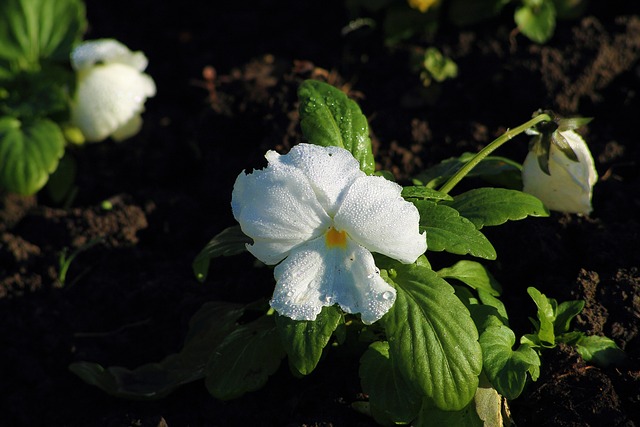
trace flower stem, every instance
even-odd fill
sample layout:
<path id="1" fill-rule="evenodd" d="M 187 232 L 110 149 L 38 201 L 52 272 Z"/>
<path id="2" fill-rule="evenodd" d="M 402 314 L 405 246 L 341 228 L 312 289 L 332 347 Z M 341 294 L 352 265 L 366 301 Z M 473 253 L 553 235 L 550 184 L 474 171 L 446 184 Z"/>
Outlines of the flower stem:
<path id="1" fill-rule="evenodd" d="M 541 122 L 552 120 L 550 116 L 544 113 L 536 116 L 525 123 L 515 128 L 507 130 L 505 133 L 493 141 L 479 152 L 452 176 L 449 179 L 439 190 L 441 192 L 447 194 L 478 164 L 491 153 L 508 141 L 519 134 Z"/>

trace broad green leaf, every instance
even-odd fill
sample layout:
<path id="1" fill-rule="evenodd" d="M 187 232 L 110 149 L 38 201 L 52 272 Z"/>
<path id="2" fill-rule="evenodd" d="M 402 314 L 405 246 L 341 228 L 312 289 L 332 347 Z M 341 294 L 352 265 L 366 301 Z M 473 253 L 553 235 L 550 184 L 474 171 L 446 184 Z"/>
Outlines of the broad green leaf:
<path id="1" fill-rule="evenodd" d="M 535 380 L 539 373 L 540 360 L 536 352 L 530 346 L 522 345 L 515 351 L 511 350 L 516 340 L 513 332 L 506 325 L 488 327 L 481 335 L 479 341 L 481 345 L 484 362 L 483 369 L 489 381 L 499 393 L 509 399 L 517 398 L 523 390 L 528 371 Z"/>
<path id="2" fill-rule="evenodd" d="M 441 269 L 436 273 L 441 277 L 447 279 L 455 279 L 464 283 L 474 289 L 482 289 L 494 296 L 499 296 L 502 291 L 501 285 L 494 278 L 488 270 L 480 263 L 466 260 L 462 260 L 450 267 Z"/>
<path id="3" fill-rule="evenodd" d="M 289 366 L 293 372 L 303 375 L 307 375 L 313 371 L 317 365 L 322 355 L 323 350 L 328 343 L 333 333 L 343 318 L 341 311 L 337 306 L 324 307 L 315 321 L 297 321 L 284 316 L 277 315 L 275 319 L 277 328 L 282 344 L 285 349 L 288 356 Z"/>
<path id="4" fill-rule="evenodd" d="M 517 8 L 514 15 L 514 19 L 520 31 L 529 39 L 537 43 L 544 43 L 550 39 L 555 29 L 556 13 L 555 7 L 552 0 L 525 0 L 523 5 Z"/>
<path id="5" fill-rule="evenodd" d="M 390 359 L 388 342 L 377 341 L 371 344 L 362 356 L 360 360 L 359 374 L 361 379 L 363 391 L 369 395 L 370 409 L 373 416 L 378 422 L 385 425 L 398 423 L 406 424 L 415 418 L 419 411 L 422 399 L 419 395 L 414 394 L 401 375 L 394 367 Z"/>
<path id="6" fill-rule="evenodd" d="M 77 169 L 77 163 L 75 158 L 68 150 L 60 160 L 59 166 L 50 177 L 47 184 L 46 189 L 49 196 L 56 204 L 62 204 L 77 188 L 74 191 L 74 186 Z"/>
<path id="7" fill-rule="evenodd" d="M 506 4 L 511 0 L 451 0 L 448 8 L 449 18 L 456 26 L 464 26 L 474 24 L 498 15 Z"/>
<path id="8" fill-rule="evenodd" d="M 158 363 L 149 363 L 132 370 L 117 366 L 105 368 L 100 364 L 88 362 L 78 362 L 70 364 L 69 369 L 87 383 L 98 387 L 109 394 L 119 397 L 142 399 L 159 399 L 166 396 L 181 385 L 204 378 L 204 370 L 208 360 L 215 349 L 232 330 L 237 327 L 237 322 L 244 311 L 244 306 L 221 302 L 212 302 L 204 305 L 190 320 L 189 329 L 183 348 L 179 353 L 170 355 Z"/>
<path id="9" fill-rule="evenodd" d="M 420 229 L 426 231 L 427 246 L 428 250 L 439 252 L 444 251 L 461 255 L 470 254 L 474 256 L 486 259 L 496 259 L 495 249 L 482 233 L 468 220 L 462 216 L 453 208 L 425 200 L 412 201 L 420 213 Z"/>
<path id="10" fill-rule="evenodd" d="M 460 410 L 454 411 L 445 411 L 435 407 L 430 407 L 426 403 L 420 411 L 417 419 L 412 423 L 412 427 L 433 427 L 437 426 L 458 427 L 484 427 L 484 423 L 477 414 L 474 400 Z"/>
<path id="11" fill-rule="evenodd" d="M 206 383 L 207 388 L 214 397 L 224 400 L 236 398 L 247 392 L 256 390 L 264 386 L 268 379 L 278 368 L 285 352 L 282 347 L 273 316 L 265 316 L 239 327 L 229 334 L 220 345 L 216 348 L 205 369 Z"/>
<path id="12" fill-rule="evenodd" d="M 18 63 L 21 69 L 36 69 L 40 59 L 45 58 L 67 62 L 74 43 L 79 41 L 86 26 L 84 3 L 80 0 L 1 0 L 0 5 L 0 58 Z"/>
<path id="13" fill-rule="evenodd" d="M 240 226 L 232 226 L 225 229 L 218 234 L 202 249 L 193 262 L 192 267 L 194 273 L 197 279 L 202 282 L 206 279 L 209 270 L 210 260 L 220 256 L 232 256 L 246 251 L 246 244 L 253 244 L 253 240 L 243 233 Z"/>
<path id="14" fill-rule="evenodd" d="M 555 335 L 559 335 L 564 333 L 569 332 L 570 324 L 574 317 L 578 315 L 583 309 L 585 305 L 585 300 L 576 300 L 574 301 L 566 301 L 559 304 L 556 310 L 555 316 L 554 327 Z"/>
<path id="15" fill-rule="evenodd" d="M 536 334 L 541 344 L 546 347 L 553 347 L 555 344 L 555 339 L 554 326 L 557 303 L 555 299 L 548 298 L 533 287 L 527 288 L 527 292 L 533 300 L 537 307 L 537 317 L 538 321 L 533 324 L 537 327 Z"/>
<path id="16" fill-rule="evenodd" d="M 498 188 L 477 188 L 455 196 L 453 201 L 446 201 L 442 203 L 457 210 L 461 215 L 469 220 L 479 229 L 485 226 L 493 226 L 500 225 L 508 221 L 519 220 L 528 216 L 543 217 L 549 216 L 549 211 L 540 200 L 533 196 L 520 191 Z"/>
<path id="17" fill-rule="evenodd" d="M 453 200 L 453 198 L 449 195 L 438 191 L 434 189 L 423 186 L 408 186 L 402 188 L 402 197 L 406 199 L 414 198 L 418 199 L 439 200 Z"/>
<path id="18" fill-rule="evenodd" d="M 481 178 L 495 185 L 515 189 L 522 189 L 522 184 L 521 173 L 522 167 L 520 164 L 504 157 L 494 156 L 487 156 L 466 175 L 467 178 Z M 475 154 L 467 152 L 456 158 L 449 158 L 417 175 L 413 180 L 430 188 L 434 188 L 443 184 L 461 168 L 465 164 L 475 156 Z"/>
<path id="19" fill-rule="evenodd" d="M 397 268 L 382 272 L 384 278 L 397 289 L 396 302 L 388 313 L 382 318 L 389 342 L 391 360 L 414 390 L 427 397 L 439 408 L 445 410 L 459 410 L 464 408 L 472 399 L 478 384 L 478 376 L 482 367 L 482 356 L 478 341 L 477 330 L 464 304 L 455 296 L 453 288 L 430 269 L 413 265 L 398 264 Z"/>
<path id="20" fill-rule="evenodd" d="M 0 188 L 16 193 L 25 195 L 34 194 L 45 185 L 51 173 L 57 168 L 59 160 L 63 155 L 65 142 L 63 134 L 58 125 L 47 119 L 42 119 L 23 123 L 16 119 L 3 116 L 0 120 L 0 172 Z"/>
<path id="21" fill-rule="evenodd" d="M 63 122 L 69 119 L 69 92 L 74 89 L 76 76 L 67 68 L 53 64 L 49 64 L 45 69 L 34 71 L 20 71 L 2 84 L 3 88 L 6 92 L 5 96 L 0 97 L 0 114 L 14 117 L 24 121 L 28 121 L 45 117 L 51 118 L 57 122 Z"/>
<path id="22" fill-rule="evenodd" d="M 351 152 L 360 164 L 360 169 L 370 176 L 374 171 L 375 167 L 367 121 L 356 102 L 348 98 L 346 94 L 331 85 L 315 80 L 305 80 L 298 89 L 300 123 L 303 135 L 311 143 L 322 146 L 336 146 L 346 149 Z"/>
<path id="23" fill-rule="evenodd" d="M 576 349 L 584 360 L 600 367 L 607 367 L 611 365 L 621 364 L 627 356 L 616 344 L 613 340 L 604 336 L 591 335 L 593 336 L 583 336 L 576 344 Z"/>

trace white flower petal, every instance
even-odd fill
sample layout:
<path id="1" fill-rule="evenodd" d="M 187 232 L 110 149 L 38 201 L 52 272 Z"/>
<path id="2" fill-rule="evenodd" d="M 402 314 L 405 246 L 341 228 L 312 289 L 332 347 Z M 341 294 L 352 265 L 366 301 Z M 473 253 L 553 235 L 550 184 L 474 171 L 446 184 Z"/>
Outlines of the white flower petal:
<path id="1" fill-rule="evenodd" d="M 100 39 L 94 40 L 86 41 L 77 46 L 71 53 L 71 63 L 73 68 L 77 71 L 89 69 L 98 64 L 120 63 L 134 68 L 138 71 L 142 71 L 147 68 L 148 61 L 143 52 L 132 52 L 126 46 L 114 39 Z"/>
<path id="2" fill-rule="evenodd" d="M 378 320 L 391 308 L 396 298 L 396 291 L 380 277 L 379 272 L 374 263 L 373 257 L 369 251 L 347 237 L 346 248 L 327 248 L 323 236 L 291 251 L 287 258 L 273 270 L 277 283 L 270 305 L 280 314 L 296 320 L 315 320 L 323 306 L 330 306 L 337 303 L 346 313 L 361 313 L 361 320 L 368 325 Z"/>
<path id="3" fill-rule="evenodd" d="M 154 82 L 148 75 L 139 72 L 130 66 L 121 64 L 109 64 L 96 66 L 79 74 L 76 98 L 72 106 L 72 122 L 79 127 L 88 141 L 99 141 L 106 138 L 123 127 L 129 125 L 131 120 L 143 110 L 146 98 L 156 95 L 156 88 Z"/>
<path id="4" fill-rule="evenodd" d="M 136 114 L 126 123 L 124 124 L 118 129 L 111 134 L 112 139 L 119 142 L 129 138 L 133 136 L 139 132 L 142 126 L 143 121 L 140 114 Z"/>
<path id="5" fill-rule="evenodd" d="M 287 166 L 269 164 L 265 170 L 257 170 L 250 174 L 241 173 L 236 180 L 232 195 L 232 208 L 234 216 L 241 226 L 243 232 L 254 240 L 254 245 L 248 245 L 249 251 L 266 264 L 275 264 L 285 258 L 291 249 L 326 232 L 331 225 L 331 218 L 325 213 L 307 179 L 300 170 Z"/>
<path id="6" fill-rule="evenodd" d="M 579 162 L 575 162 L 566 157 L 555 145 L 551 144 L 549 163 L 549 176 L 540 169 L 536 155 L 530 152 L 527 156 L 523 164 L 522 176 L 523 180 L 523 191 L 539 198 L 549 209 L 564 212 L 584 214 L 589 214 L 592 210 L 591 202 L 593 186 L 597 180 L 597 174 L 593 158 L 585 142 L 580 135 L 573 131 L 563 131 L 562 134 L 578 157 Z"/>
<path id="7" fill-rule="evenodd" d="M 347 232 L 349 236 L 358 243 L 371 251 L 383 254 L 405 263 L 412 263 L 422 254 L 426 251 L 426 235 L 419 232 L 419 212 L 413 204 L 404 200 L 401 196 L 402 187 L 397 184 L 377 176 L 364 176 L 356 180 L 349 189 L 334 219 L 336 229 Z"/>
<path id="8" fill-rule="evenodd" d="M 266 157 L 272 163 L 286 164 L 299 169 L 306 175 L 320 202 L 330 216 L 334 216 L 346 191 L 355 179 L 366 175 L 360 169 L 358 162 L 349 151 L 338 147 L 323 147 L 315 145 L 302 143 L 293 147 L 287 155 L 282 156 L 273 151 L 268 152 Z"/>

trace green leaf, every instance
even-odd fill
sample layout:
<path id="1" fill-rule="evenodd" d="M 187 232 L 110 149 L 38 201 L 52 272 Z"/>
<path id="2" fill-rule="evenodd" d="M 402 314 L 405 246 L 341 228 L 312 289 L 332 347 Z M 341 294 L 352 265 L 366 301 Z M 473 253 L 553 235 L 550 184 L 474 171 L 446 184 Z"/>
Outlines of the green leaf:
<path id="1" fill-rule="evenodd" d="M 555 344 L 555 339 L 554 326 L 557 304 L 556 300 L 548 298 L 533 287 L 527 288 L 527 292 L 533 300 L 537 307 L 538 308 L 537 313 L 538 322 L 534 323 L 537 329 L 536 334 L 541 344 L 546 347 L 553 347 Z"/>
<path id="2" fill-rule="evenodd" d="M 359 374 L 361 379 L 363 391 L 369 395 L 371 414 L 381 424 L 407 424 L 417 416 L 422 399 L 412 392 L 410 388 L 390 361 L 389 348 L 388 342 L 377 341 L 371 344 L 362 356 L 360 360 Z"/>
<path id="3" fill-rule="evenodd" d="M 79 42 L 86 25 L 84 2 L 77 0 L 3 0 L 0 4 L 0 58 L 17 63 L 21 69 L 37 69 L 40 59 L 45 58 L 67 62 L 74 43 Z"/>
<path id="4" fill-rule="evenodd" d="M 417 419 L 412 424 L 413 427 L 432 427 L 436 426 L 459 427 L 484 427 L 484 423 L 476 413 L 475 402 L 472 401 L 461 410 L 453 411 L 447 411 L 432 407 L 425 404 L 421 410 Z"/>
<path id="5" fill-rule="evenodd" d="M 449 6 L 449 18 L 456 26 L 464 26 L 478 23 L 498 15 L 506 4 L 511 0 L 451 0 Z"/>
<path id="6" fill-rule="evenodd" d="M 99 364 L 88 362 L 78 362 L 70 364 L 69 369 L 87 383 L 96 386 L 111 395 L 125 398 L 148 399 L 159 399 L 166 396 L 181 385 L 204 378 L 204 369 L 209 358 L 215 349 L 232 330 L 237 327 L 237 322 L 244 311 L 244 306 L 221 302 L 212 302 L 204 305 L 190 320 L 189 329 L 183 348 L 179 353 L 170 355 L 158 363 L 146 364 L 132 370 L 117 366 L 106 368 Z"/>
<path id="7" fill-rule="evenodd" d="M 63 155 L 65 142 L 63 134 L 58 125 L 47 119 L 41 119 L 23 123 L 16 119 L 3 116 L 0 120 L 0 167 L 0 187 L 10 192 L 26 195 L 34 194 L 45 185 L 51 173 L 57 168 L 59 160 Z"/>
<path id="8" fill-rule="evenodd" d="M 439 252 L 444 251 L 461 255 L 470 254 L 477 257 L 488 259 L 496 259 L 495 249 L 482 233 L 468 220 L 462 216 L 453 208 L 425 200 L 412 201 L 420 213 L 420 229 L 426 231 L 427 246 L 428 250 Z"/>
<path id="9" fill-rule="evenodd" d="M 487 156 L 466 175 L 466 178 L 481 178 L 495 185 L 516 189 L 522 189 L 522 181 L 521 174 L 522 166 L 518 163 L 504 157 L 494 156 Z M 441 185 L 458 171 L 459 169 L 477 154 L 466 152 L 459 157 L 447 159 L 417 175 L 414 180 L 430 188 L 434 188 Z"/>
<path id="10" fill-rule="evenodd" d="M 239 327 L 227 336 L 224 340 L 215 350 L 205 369 L 206 383 L 207 388 L 214 397 L 224 400 L 236 398 L 247 392 L 259 389 L 267 382 L 268 377 L 277 370 L 285 353 L 280 342 L 273 316 L 263 316 L 256 320 Z"/>
<path id="11" fill-rule="evenodd" d="M 282 343 L 287 353 L 290 367 L 293 372 L 303 375 L 307 375 L 313 371 L 317 365 L 322 355 L 323 350 L 328 343 L 333 333 L 343 318 L 341 311 L 337 306 L 324 307 L 315 321 L 297 321 L 284 316 L 277 315 L 275 320 L 277 329 Z"/>
<path id="12" fill-rule="evenodd" d="M 508 221 L 519 220 L 528 216 L 543 217 L 549 216 L 549 211 L 540 200 L 529 194 L 520 191 L 498 188 L 477 188 L 455 196 L 453 201 L 446 201 L 442 203 L 457 210 L 461 215 L 469 220 L 479 229 L 485 226 L 493 226 L 500 225 Z"/>
<path id="13" fill-rule="evenodd" d="M 583 336 L 576 344 L 576 349 L 581 356 L 586 361 L 603 368 L 612 365 L 616 365 L 621 363 L 626 359 L 626 355 L 616 344 L 613 340 L 607 337 L 592 335 L 594 336 Z"/>
<path id="14" fill-rule="evenodd" d="M 514 15 L 514 19 L 520 31 L 531 40 L 537 43 L 544 43 L 550 39 L 555 29 L 556 13 L 555 7 L 552 0 L 525 0 L 523 5 L 517 8 Z"/>
<path id="15" fill-rule="evenodd" d="M 230 256 L 239 254 L 246 251 L 246 244 L 253 244 L 253 240 L 243 233 L 240 226 L 231 226 L 222 231 L 213 238 L 200 252 L 193 261 L 192 268 L 197 279 L 202 282 L 206 279 L 208 272 L 211 259 L 221 256 Z"/>
<path id="16" fill-rule="evenodd" d="M 423 66 L 427 73 L 429 80 L 433 79 L 437 82 L 442 82 L 449 78 L 455 78 L 458 74 L 458 68 L 456 63 L 451 58 L 444 56 L 440 50 L 434 47 L 430 47 L 426 49 L 424 56 Z"/>
<path id="17" fill-rule="evenodd" d="M 49 64 L 45 69 L 36 71 L 20 71 L 14 75 L 2 85 L 6 92 L 6 96 L 0 98 L 0 114 L 14 117 L 26 121 L 47 117 L 59 122 L 67 121 L 69 114 L 69 94 L 75 86 L 76 75 L 65 67 Z"/>
<path id="18" fill-rule="evenodd" d="M 479 341 L 482 348 L 484 363 L 483 368 L 490 382 L 500 394 L 509 399 L 513 399 L 519 396 L 523 389 L 527 378 L 528 371 L 535 380 L 539 374 L 540 360 L 536 352 L 530 347 L 522 344 L 516 351 L 511 350 L 515 342 L 515 334 L 506 326 L 490 326 L 481 335 Z"/>
<path id="19" fill-rule="evenodd" d="M 402 188 L 402 197 L 406 199 L 414 198 L 416 199 L 439 200 L 453 200 L 453 198 L 449 195 L 438 191 L 434 189 L 423 186 L 408 186 Z"/>
<path id="20" fill-rule="evenodd" d="M 466 260 L 462 260 L 450 267 L 439 270 L 436 274 L 445 279 L 455 279 L 464 283 L 474 289 L 482 289 L 492 295 L 499 296 L 502 291 L 501 285 L 494 278 L 488 270 L 480 263 Z"/>
<path id="21" fill-rule="evenodd" d="M 346 149 L 351 152 L 360 164 L 360 169 L 370 176 L 374 171 L 375 167 L 367 121 L 356 102 L 348 98 L 346 94 L 331 85 L 315 80 L 306 80 L 300 86 L 298 90 L 300 121 L 301 128 L 304 136 L 311 143 L 322 146 L 336 146 Z"/>
<path id="22" fill-rule="evenodd" d="M 554 328 L 555 335 L 559 335 L 564 333 L 569 332 L 570 324 L 574 317 L 578 315 L 583 309 L 585 305 L 585 300 L 575 300 L 573 301 L 568 301 L 560 303 L 557 308 L 555 315 Z"/>
<path id="23" fill-rule="evenodd" d="M 397 264 L 396 269 L 382 270 L 383 278 L 397 289 L 396 301 L 391 309 L 382 319 L 389 342 L 391 360 L 409 384 L 418 392 L 427 397 L 439 408 L 445 410 L 459 410 L 464 408 L 472 399 L 478 384 L 478 376 L 482 367 L 482 356 L 478 341 L 477 330 L 464 304 L 455 296 L 453 288 L 430 269 L 413 265 Z"/>
<path id="24" fill-rule="evenodd" d="M 77 169 L 77 163 L 75 158 L 68 150 L 60 161 L 58 167 L 50 177 L 47 184 L 46 189 L 49 196 L 56 204 L 61 204 L 67 198 L 72 195 L 77 188 L 74 191 L 74 186 Z"/>

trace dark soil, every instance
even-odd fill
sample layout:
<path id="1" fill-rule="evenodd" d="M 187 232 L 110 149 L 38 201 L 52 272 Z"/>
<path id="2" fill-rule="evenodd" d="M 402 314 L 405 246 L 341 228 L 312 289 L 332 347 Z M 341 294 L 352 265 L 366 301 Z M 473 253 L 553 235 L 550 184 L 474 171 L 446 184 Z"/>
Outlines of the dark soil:
<path id="1" fill-rule="evenodd" d="M 285 363 L 264 389 L 224 403 L 210 398 L 202 382 L 193 383 L 154 403 L 115 399 L 81 381 L 66 369 L 71 362 L 83 360 L 131 368 L 160 359 L 180 349 L 190 317 L 208 300 L 247 301 L 270 295 L 273 283 L 269 269 L 253 269 L 251 256 L 238 256 L 214 262 L 207 283 L 197 283 L 190 262 L 211 237 L 233 223 L 229 202 L 233 182 L 242 169 L 262 167 L 266 149 L 284 150 L 301 140 L 296 111 L 296 87 L 306 78 L 320 78 L 342 88 L 358 101 L 370 122 L 378 168 L 391 170 L 402 182 L 428 166 L 466 151 L 477 151 L 508 128 L 523 123 L 539 108 L 550 108 L 564 114 L 596 117 L 585 131 L 599 174 L 590 218 L 554 213 L 550 218 L 524 220 L 485 230 L 498 252 L 498 261 L 486 264 L 502 284 L 513 327 L 519 335 L 531 331 L 527 318 L 536 312 L 525 291 L 529 285 L 558 300 L 585 299 L 586 307 L 575 323 L 579 330 L 612 338 L 628 355 L 626 364 L 603 369 L 588 365 L 570 348 L 561 346 L 543 354 L 542 373 L 510 407 L 517 426 L 640 426 L 640 157 L 637 127 L 640 110 L 640 21 L 629 2 L 594 2 L 580 20 L 560 22 L 552 41 L 540 47 L 514 32 L 509 15 L 467 30 L 445 27 L 429 42 L 456 60 L 460 75 L 427 92 L 407 62 L 417 44 L 384 48 L 379 31 L 362 29 L 341 37 L 340 31 L 351 19 L 342 2 L 258 1 L 251 4 L 231 2 L 124 0 L 104 2 L 86 1 L 90 27 L 86 38 L 113 37 L 147 54 L 159 94 L 148 102 L 143 132 L 125 143 L 104 142 L 72 150 L 78 164 L 77 195 L 68 209 L 52 203 L 45 191 L 34 197 L 1 196 L 0 210 L 0 426 L 216 426 L 239 425 L 310 426 L 374 426 L 373 420 L 352 410 L 351 403 L 365 399 L 359 387 L 357 356 L 332 352 L 308 378 L 294 379 Z M 64 286 L 60 283 L 59 255 L 86 246 L 69 267 Z M 528 148 L 525 136 L 497 153 L 522 161 Z M 430 260 L 439 269 L 453 258 L 433 253 Z"/>

